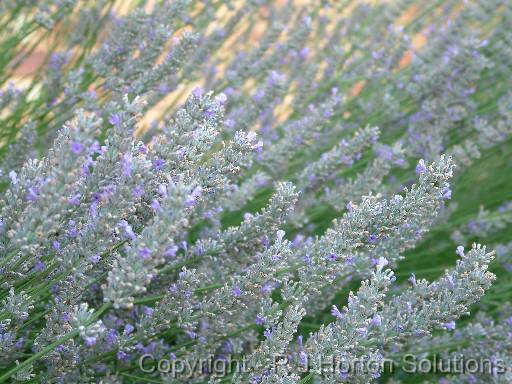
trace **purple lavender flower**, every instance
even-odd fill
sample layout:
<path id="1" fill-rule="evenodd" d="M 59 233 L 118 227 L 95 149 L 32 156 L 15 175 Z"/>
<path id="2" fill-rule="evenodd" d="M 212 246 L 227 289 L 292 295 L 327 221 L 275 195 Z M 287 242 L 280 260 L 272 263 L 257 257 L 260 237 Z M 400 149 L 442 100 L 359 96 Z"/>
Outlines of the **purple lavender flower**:
<path id="1" fill-rule="evenodd" d="M 259 154 L 262 153 L 263 147 L 263 142 L 262 140 L 258 140 L 254 146 L 253 145 L 253 150 L 254 148 L 255 152 Z"/>
<path id="2" fill-rule="evenodd" d="M 441 193 L 441 197 L 444 199 L 451 199 L 452 192 L 449 184 L 447 184 L 442 188 Z"/>
<path id="3" fill-rule="evenodd" d="M 84 148 L 83 144 L 77 141 L 74 141 L 71 145 L 71 151 L 76 155 L 80 154 L 84 149 Z"/>
<path id="4" fill-rule="evenodd" d="M 94 163 L 93 159 L 89 156 L 88 156 L 85 161 L 82 165 L 82 174 L 85 176 L 90 176 L 91 172 L 91 168 L 94 164 Z"/>
<path id="5" fill-rule="evenodd" d="M 160 212 L 162 212 L 162 209 L 158 200 L 157 199 L 153 199 L 151 205 L 151 207 L 155 213 Z"/>
<path id="6" fill-rule="evenodd" d="M 266 296 L 270 295 L 273 289 L 273 286 L 270 284 L 264 284 L 262 288 L 261 289 L 261 293 Z"/>
<path id="7" fill-rule="evenodd" d="M 165 95 L 170 92 L 170 88 L 167 84 L 163 83 L 160 83 L 157 88 L 158 92 L 162 95 Z"/>
<path id="8" fill-rule="evenodd" d="M 443 326 L 445 329 L 450 330 L 454 330 L 456 327 L 456 325 L 454 321 L 449 321 L 451 322 L 444 323 Z"/>
<path id="9" fill-rule="evenodd" d="M 389 146 L 383 144 L 378 146 L 377 146 L 375 150 L 377 154 L 377 156 L 383 159 L 390 161 L 393 159 L 394 154 L 393 149 Z"/>
<path id="10" fill-rule="evenodd" d="M 376 266 L 381 269 L 388 265 L 389 263 L 389 261 L 385 258 L 383 257 L 379 257 L 379 260 L 378 258 Z"/>
<path id="11" fill-rule="evenodd" d="M 327 110 L 323 111 L 323 117 L 327 119 L 331 118 L 333 116 L 333 112 L 330 110 Z"/>
<path id="12" fill-rule="evenodd" d="M 15 348 L 19 350 L 23 348 L 24 348 L 25 344 L 25 339 L 24 337 L 20 337 L 16 343 L 15 344 Z"/>
<path id="13" fill-rule="evenodd" d="M 130 360 L 130 355 L 126 353 L 123 351 L 118 351 L 116 355 L 117 359 L 121 361 L 126 362 Z"/>
<path id="14" fill-rule="evenodd" d="M 164 255 L 164 256 L 169 258 L 173 258 L 175 257 L 178 250 L 178 248 L 176 245 L 172 245 L 165 250 Z"/>
<path id="15" fill-rule="evenodd" d="M 122 123 L 121 118 L 122 117 L 118 114 L 111 114 L 109 118 L 109 123 L 116 127 L 116 128 L 120 128 Z"/>
<path id="16" fill-rule="evenodd" d="M 188 337 L 191 339 L 196 339 L 197 337 L 197 333 L 193 331 L 188 330 L 184 332 L 188 335 Z"/>
<path id="17" fill-rule="evenodd" d="M 295 248 L 296 248 L 302 243 L 304 239 L 304 235 L 300 234 L 297 234 L 294 238 L 292 242 L 292 246 Z"/>
<path id="18" fill-rule="evenodd" d="M 225 93 L 221 93 L 217 95 L 216 100 L 220 103 L 218 104 L 224 105 L 227 101 L 227 97 Z"/>
<path id="19" fill-rule="evenodd" d="M 345 381 L 345 380 L 349 379 L 350 375 L 348 371 L 342 370 L 341 370 L 339 374 L 341 380 Z"/>
<path id="20" fill-rule="evenodd" d="M 301 351 L 299 354 L 299 361 L 302 366 L 306 367 L 308 363 L 308 359 L 307 355 L 305 351 Z"/>
<path id="21" fill-rule="evenodd" d="M 337 318 L 339 319 L 343 318 L 343 315 L 336 306 L 337 305 L 333 305 L 331 310 L 331 314 Z"/>
<path id="22" fill-rule="evenodd" d="M 235 287 L 234 287 L 232 291 L 232 295 L 235 297 L 240 297 L 241 295 L 241 289 L 237 286 Z"/>
<path id="23" fill-rule="evenodd" d="M 39 260 L 35 263 L 34 267 L 36 271 L 40 272 L 44 271 L 45 267 L 45 265 L 42 261 Z"/>
<path id="24" fill-rule="evenodd" d="M 95 345 L 97 341 L 97 338 L 92 336 L 88 337 L 85 337 L 85 344 L 90 347 Z"/>
<path id="25" fill-rule="evenodd" d="M 196 200 L 202 195 L 203 190 L 201 186 L 198 186 L 194 188 L 194 189 L 191 193 L 187 198 L 185 202 L 186 205 L 190 207 L 194 206 L 196 204 Z"/>
<path id="26" fill-rule="evenodd" d="M 417 282 L 416 277 L 414 273 L 411 273 L 411 275 L 408 280 L 413 286 L 414 288 L 417 284 Z"/>
<path id="27" fill-rule="evenodd" d="M 133 167 L 132 166 L 133 158 L 131 153 L 125 153 L 122 158 L 122 174 L 124 177 L 128 177 L 131 175 Z"/>
<path id="28" fill-rule="evenodd" d="M 257 315 L 256 318 L 255 322 L 256 324 L 261 326 L 265 324 L 265 318 L 260 315 Z"/>
<path id="29" fill-rule="evenodd" d="M 14 170 L 11 170 L 8 174 L 12 184 L 15 185 L 17 185 L 18 181 L 17 174 Z"/>
<path id="30" fill-rule="evenodd" d="M 170 293 L 177 294 L 178 292 L 178 287 L 176 283 L 172 283 L 169 287 L 169 289 L 168 289 Z"/>
<path id="31" fill-rule="evenodd" d="M 254 95 L 253 96 L 253 101 L 258 104 L 262 103 L 265 97 L 265 93 L 263 89 L 258 89 Z"/>
<path id="32" fill-rule="evenodd" d="M 97 201 L 93 201 L 91 204 L 90 209 L 90 214 L 93 219 L 95 219 L 97 216 L 97 209 L 98 203 Z"/>
<path id="33" fill-rule="evenodd" d="M 192 93 L 194 97 L 199 99 L 200 98 L 203 96 L 204 92 L 203 88 L 199 87 L 197 87 L 193 89 Z"/>
<path id="34" fill-rule="evenodd" d="M 132 190 L 132 194 L 134 197 L 139 198 L 144 194 L 144 187 L 141 183 L 140 185 L 138 185 Z"/>
<path id="35" fill-rule="evenodd" d="M 68 199 L 68 203 L 71 205 L 78 206 L 80 203 L 80 197 L 82 197 L 78 194 L 72 196 Z"/>
<path id="36" fill-rule="evenodd" d="M 345 155 L 342 155 L 341 158 L 342 163 L 346 165 L 347 167 L 351 167 L 354 163 L 354 159 L 349 156 Z"/>
<path id="37" fill-rule="evenodd" d="M 376 327 L 379 327 L 382 323 L 382 319 L 380 315 L 379 314 L 375 314 L 371 321 L 371 324 Z"/>
<path id="38" fill-rule="evenodd" d="M 88 154 L 90 155 L 99 154 L 101 151 L 101 149 L 98 141 L 94 141 L 90 146 L 87 151 Z"/>
<path id="39" fill-rule="evenodd" d="M 161 195 L 159 196 L 166 197 L 167 195 L 167 188 L 165 184 L 159 184 L 157 190 L 157 192 Z"/>
<path id="40" fill-rule="evenodd" d="M 127 336 L 127 335 L 131 334 L 134 330 L 135 329 L 134 326 L 128 323 L 127 325 L 126 323 L 123 333 L 123 335 Z"/>
<path id="41" fill-rule="evenodd" d="M 164 160 L 160 158 L 155 158 L 153 161 L 153 166 L 155 170 L 162 170 L 164 168 L 165 164 L 165 160 Z"/>
<path id="42" fill-rule="evenodd" d="M 29 201 L 33 202 L 37 200 L 39 196 L 39 189 L 35 187 L 29 187 L 26 196 L 26 200 Z"/>
<path id="43" fill-rule="evenodd" d="M 74 220 L 70 220 L 68 223 L 68 228 L 67 233 L 68 237 L 72 238 L 76 238 L 78 234 L 77 227 L 76 229 L 76 224 Z"/>
<path id="44" fill-rule="evenodd" d="M 368 238 L 368 242 L 371 244 L 373 244 L 377 243 L 378 237 L 374 234 L 370 234 Z"/>
<path id="45" fill-rule="evenodd" d="M 423 159 L 420 159 L 416 167 L 416 173 L 418 176 L 426 172 L 427 168 Z"/>
<path id="46" fill-rule="evenodd" d="M 152 251 L 148 247 L 144 247 L 140 249 L 139 252 L 140 257 L 141 257 L 145 260 L 147 260 L 151 258 Z"/>
<path id="47" fill-rule="evenodd" d="M 120 223 L 120 225 L 123 229 L 127 237 L 132 241 L 136 239 L 136 237 L 135 233 L 134 233 L 131 225 L 125 220 L 121 220 Z"/>
<path id="48" fill-rule="evenodd" d="M 117 341 L 117 331 L 114 329 L 112 329 L 107 332 L 107 336 L 105 338 L 106 341 L 108 346 L 112 347 Z"/>
<path id="49" fill-rule="evenodd" d="M 98 263 L 101 259 L 100 255 L 94 255 L 89 257 L 89 261 L 94 264 Z"/>
<path id="50" fill-rule="evenodd" d="M 217 115 L 217 111 L 212 108 L 206 108 L 203 115 L 204 115 L 205 118 L 210 120 L 214 119 Z"/>
<path id="51" fill-rule="evenodd" d="M 234 128 L 236 124 L 234 120 L 232 119 L 225 119 L 224 124 L 227 128 Z"/>
<path id="52" fill-rule="evenodd" d="M 146 145 L 142 143 L 140 143 L 138 147 L 138 151 L 140 154 L 144 154 L 144 155 L 148 153 L 148 149 Z"/>

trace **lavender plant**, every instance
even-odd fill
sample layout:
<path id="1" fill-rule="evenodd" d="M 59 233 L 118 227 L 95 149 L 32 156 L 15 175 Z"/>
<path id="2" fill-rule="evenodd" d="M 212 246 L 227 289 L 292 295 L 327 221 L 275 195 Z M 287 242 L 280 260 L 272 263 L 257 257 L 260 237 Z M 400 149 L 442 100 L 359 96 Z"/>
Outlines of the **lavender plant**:
<path id="1" fill-rule="evenodd" d="M 355 0 L 311 2 L 285 1 L 59 1 L 1 3 L 0 110 L 0 383 L 286 383 L 509 382 L 511 375 L 509 281 L 512 262 L 511 213 L 512 98 L 510 78 L 512 5 L 502 0 L 421 2 L 409 0 L 370 4 Z M 486 361 L 488 371 L 433 370 L 437 361 Z M 23 75 L 25 66 L 38 57 L 42 58 L 31 73 Z"/>

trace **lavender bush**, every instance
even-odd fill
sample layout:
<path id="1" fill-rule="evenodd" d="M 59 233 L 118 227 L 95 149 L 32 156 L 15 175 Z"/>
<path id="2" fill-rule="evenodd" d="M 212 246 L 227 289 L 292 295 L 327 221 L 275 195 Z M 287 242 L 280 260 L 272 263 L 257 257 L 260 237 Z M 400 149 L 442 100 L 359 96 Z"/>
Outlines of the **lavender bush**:
<path id="1" fill-rule="evenodd" d="M 312 2 L 251 0 L 93 1 L 2 1 L 1 5 L 0 128 L 2 133 L 0 167 L 0 382 L 55 383 L 471 383 L 509 383 L 512 379 L 512 311 L 508 303 L 512 265 L 512 177 L 512 94 L 511 90 L 512 36 L 512 3 L 503 0 L 426 2 L 403 0 L 370 4 L 354 0 Z M 29 76 L 20 76 L 22 68 L 36 53 L 44 59 Z M 434 369 L 455 359 L 466 369 Z M 485 365 L 476 371 L 466 364 L 470 358 Z"/>

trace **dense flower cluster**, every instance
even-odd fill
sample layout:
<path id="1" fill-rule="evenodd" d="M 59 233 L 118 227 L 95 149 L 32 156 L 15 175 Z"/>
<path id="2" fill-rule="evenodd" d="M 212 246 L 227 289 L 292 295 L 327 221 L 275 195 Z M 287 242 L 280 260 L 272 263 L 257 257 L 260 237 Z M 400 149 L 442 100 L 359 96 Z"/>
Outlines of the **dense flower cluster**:
<path id="1" fill-rule="evenodd" d="M 399 362 L 403 355 L 490 358 L 494 371 L 474 373 L 443 372 L 444 383 L 511 382 L 512 312 L 507 304 L 507 273 L 512 273 L 512 207 L 510 168 L 512 125 L 511 69 L 512 53 L 512 3 L 503 0 L 420 2 L 405 0 L 370 5 L 360 1 L 318 2 L 248 0 L 124 2 L 105 0 L 92 2 L 43 0 L 0 3 L 3 35 L 0 39 L 0 127 L 3 149 L 0 160 L 0 382 L 42 383 L 335 383 L 408 382 L 412 377 L 384 370 L 385 361 Z M 56 46 L 29 82 L 10 82 L 38 39 Z M 194 364 L 194 369 L 173 375 L 140 365 L 141 357 Z M 491 164 L 497 183 L 485 188 L 480 178 Z M 222 361 L 234 370 L 218 373 L 203 361 Z M 323 362 L 334 357 L 338 365 L 326 370 Z M 231 359 L 244 360 L 243 369 L 235 370 Z M 354 360 L 368 364 L 347 370 Z M 417 375 L 414 382 L 432 378 Z"/>

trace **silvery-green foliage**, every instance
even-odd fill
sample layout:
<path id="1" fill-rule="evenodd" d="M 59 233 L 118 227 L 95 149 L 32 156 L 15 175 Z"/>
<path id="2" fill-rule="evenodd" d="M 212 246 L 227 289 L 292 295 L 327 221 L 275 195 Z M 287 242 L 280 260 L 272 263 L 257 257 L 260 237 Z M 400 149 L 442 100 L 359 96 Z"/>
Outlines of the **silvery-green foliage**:
<path id="1" fill-rule="evenodd" d="M 293 120 L 287 123 L 283 128 L 286 133 L 283 138 L 272 144 L 262 155 L 262 164 L 270 174 L 279 176 L 283 174 L 288 167 L 290 161 L 296 153 L 312 144 L 329 126 L 330 118 L 332 117 L 333 111 L 341 101 L 337 93 L 337 90 L 333 89 L 331 96 L 323 103 L 317 106 L 311 105 L 307 108 L 307 113 L 299 119 Z"/>
<path id="2" fill-rule="evenodd" d="M 33 372 L 33 366 L 30 365 L 29 367 L 23 368 L 17 372 L 15 376 L 12 378 L 16 381 L 23 382 L 28 381 L 36 376 Z M 16 361 L 17 365 L 18 364 L 20 362 Z"/>
<path id="3" fill-rule="evenodd" d="M 481 206 L 480 207 L 478 213 L 475 218 L 471 220 L 452 233 L 452 239 L 459 244 L 463 244 L 467 243 L 468 238 L 472 238 L 477 237 L 481 239 L 495 232 L 505 229 L 508 224 L 512 223 L 512 201 L 506 201 L 494 211 L 490 211 Z"/>
<path id="4" fill-rule="evenodd" d="M 235 271 L 238 267 L 248 265 L 253 256 L 255 251 L 264 247 L 266 242 L 271 234 L 276 232 L 285 221 L 287 217 L 293 211 L 298 195 L 292 183 L 281 183 L 276 186 L 276 190 L 266 206 L 259 212 L 255 214 L 245 214 L 243 222 L 238 227 L 229 227 L 215 235 L 211 236 L 206 241 L 200 240 L 194 247 L 194 253 L 207 256 L 213 255 L 216 265 L 214 268 L 228 268 Z M 209 268 L 214 267 L 209 265 Z"/>
<path id="5" fill-rule="evenodd" d="M 378 345 L 372 346 L 372 327 L 377 328 L 371 321 L 376 317 L 383 304 L 383 300 L 386 292 L 389 288 L 394 277 L 393 271 L 384 268 L 386 264 L 380 261 L 370 279 L 362 282 L 362 286 L 357 293 L 349 295 L 348 304 L 341 312 L 335 307 L 334 308 L 337 317 L 336 321 L 322 328 L 309 338 L 304 348 L 306 359 L 311 361 L 314 374 L 321 376 L 328 382 L 336 382 L 340 376 L 353 382 L 365 383 L 379 376 L 380 372 L 343 372 L 345 364 L 358 357 L 362 357 L 379 361 L 382 357 L 379 351 Z M 340 362 L 341 370 L 326 371 L 320 364 L 323 358 L 336 359 Z"/>
<path id="6" fill-rule="evenodd" d="M 37 140 L 36 124 L 33 122 L 27 122 L 20 130 L 18 138 L 15 143 L 10 144 L 8 151 L 1 161 L 0 178 L 5 182 L 9 182 L 9 171 L 11 170 L 18 169 L 29 159 L 37 157 L 37 151 L 35 147 Z"/>
<path id="7" fill-rule="evenodd" d="M 149 73 L 144 71 L 144 66 L 153 65 L 160 54 L 173 30 L 179 26 L 188 1 L 180 1 L 165 5 L 158 5 L 149 13 L 142 8 L 138 8 L 116 21 L 116 25 L 101 48 L 90 60 L 98 74 L 105 78 L 108 78 L 109 86 L 118 86 L 121 90 L 124 84 L 141 81 Z M 132 52 L 139 49 L 144 54 L 134 58 Z M 164 63 L 160 68 L 165 68 Z"/>
<path id="8" fill-rule="evenodd" d="M 286 377 L 288 372 L 269 372 L 269 367 L 274 365 L 276 356 L 282 356 L 292 339 L 300 322 L 305 314 L 305 310 L 298 304 L 291 303 L 288 307 L 283 315 L 283 320 L 274 326 L 271 330 L 267 329 L 265 339 L 252 354 L 248 356 L 248 377 L 235 377 L 234 382 L 240 383 L 256 381 L 272 383 L 276 379 L 277 374 L 285 376 L 288 382 L 296 382 L 298 377 L 292 374 L 292 377 Z M 274 375 L 274 378 L 266 377 L 266 376 Z"/>
<path id="9" fill-rule="evenodd" d="M 509 93 L 501 98 L 498 105 L 499 111 L 499 117 L 497 121 L 491 124 L 485 119 L 480 117 L 476 117 L 473 122 L 475 131 L 477 132 L 477 137 L 475 140 L 471 139 L 466 139 L 460 144 L 455 145 L 452 150 L 454 156 L 463 167 L 468 167 L 481 157 L 481 151 L 491 148 L 503 142 L 509 138 L 512 133 L 512 117 L 509 106 L 512 99 L 512 94 Z"/>
<path id="10" fill-rule="evenodd" d="M 176 244 L 180 242 L 180 235 L 187 227 L 189 223 L 188 217 L 192 214 L 192 209 L 186 205 L 187 199 L 193 199 L 195 203 L 196 198 L 193 194 L 197 185 L 187 185 L 179 182 L 166 185 L 166 196 L 159 202 L 157 211 L 153 219 L 130 244 L 123 254 L 113 261 L 113 267 L 109 274 L 107 284 L 104 289 L 104 300 L 112 301 L 115 307 L 129 307 L 133 305 L 133 297 L 146 292 L 146 286 L 155 276 L 157 272 L 157 267 L 165 262 L 165 253 L 170 249 L 176 248 Z"/>
<path id="11" fill-rule="evenodd" d="M 376 193 L 383 193 L 387 191 L 381 189 L 386 186 L 382 182 L 386 176 L 390 173 L 394 166 L 403 166 L 405 161 L 404 158 L 404 151 L 401 142 L 396 142 L 393 146 L 379 145 L 375 148 L 377 156 L 363 171 L 359 173 L 353 178 L 347 180 L 343 178 L 336 180 L 334 185 L 326 187 L 323 199 L 325 201 L 340 211 L 344 210 L 348 202 L 357 200 L 360 196 L 368 194 L 371 192 Z"/>
<path id="12" fill-rule="evenodd" d="M 512 267 L 512 240 L 511 242 L 504 244 L 500 243 L 495 245 L 496 253 L 496 257 L 497 261 L 503 265 L 509 272 Z"/>
<path id="13" fill-rule="evenodd" d="M 81 164 L 87 160 L 87 148 L 92 145 L 94 141 L 92 137 L 101 122 L 93 117 L 79 111 L 75 120 L 64 126 L 50 151 L 49 157 L 41 161 L 33 160 L 26 163 L 22 168 L 18 177 L 15 171 L 11 171 L 11 184 L 6 193 L 9 203 L 2 206 L 3 214 L 5 243 L 2 250 L 13 255 L 12 259 L 20 265 L 15 271 L 26 273 L 33 265 L 37 257 L 43 257 L 50 245 L 50 241 L 59 238 L 57 234 L 62 221 L 71 216 L 74 208 L 68 208 L 69 204 L 66 200 L 75 193 L 75 186 L 80 182 Z M 22 206 L 17 212 L 10 211 L 16 206 Z M 77 143 L 78 147 L 73 148 Z"/>
<path id="14" fill-rule="evenodd" d="M 414 81 L 407 86 L 407 91 L 414 99 L 423 100 L 420 109 L 410 120 L 409 130 L 411 150 L 419 155 L 431 158 L 440 153 L 445 145 L 445 134 L 450 126 L 467 117 L 474 108 L 472 101 L 467 97 L 467 93 L 471 92 L 471 84 L 478 79 L 482 71 L 491 66 L 490 61 L 484 56 L 480 54 L 478 50 L 482 45 L 481 41 L 471 37 L 462 39 L 458 45 L 447 47 L 443 57 L 443 64 L 440 68 L 430 65 L 428 59 L 418 64 L 418 74 Z M 436 88 L 444 85 L 447 81 L 449 85 L 437 96 L 425 99 L 426 95 L 433 94 L 437 95 Z M 467 65 L 469 61 L 471 65 Z"/>
<path id="15" fill-rule="evenodd" d="M 22 291 L 16 294 L 13 287 L 9 291 L 9 296 L 3 300 L 2 305 L 4 309 L 11 317 L 10 321 L 18 322 L 23 321 L 27 319 L 29 315 L 29 311 L 33 309 L 34 307 L 30 301 L 31 299 Z"/>
<path id="16" fill-rule="evenodd" d="M 404 350 L 419 357 L 428 357 L 428 350 L 434 350 L 439 354 L 438 360 L 446 365 L 449 360 L 454 361 L 468 359 L 482 362 L 481 369 L 474 372 L 461 372 L 443 377 L 443 383 L 506 383 L 511 380 L 510 368 L 512 363 L 510 354 L 506 352 L 510 349 L 510 320 L 510 305 L 505 305 L 504 310 L 500 315 L 497 320 L 483 313 L 478 314 L 474 321 L 465 326 L 448 333 L 427 339 L 421 339 L 415 344 L 404 346 Z"/>
<path id="17" fill-rule="evenodd" d="M 0 382 L 87 383 L 175 382 L 192 383 L 368 383 L 381 381 L 382 368 L 374 364 L 371 371 L 342 369 L 354 359 L 378 364 L 410 352 L 419 357 L 488 356 L 510 363 L 510 310 L 493 302 L 508 289 L 500 287 L 483 298 L 495 279 L 492 251 L 469 241 L 494 244 L 498 264 L 511 271 L 512 245 L 508 236 L 512 207 L 508 199 L 481 201 L 488 209 L 462 211 L 466 171 L 509 145 L 512 121 L 509 75 L 512 34 L 502 26 L 512 21 L 512 8 L 501 0 L 482 2 L 447 0 L 433 4 L 407 0 L 376 4 L 340 2 L 196 1 L 127 2 L 121 14 L 112 0 L 3 2 L 0 72 L 0 130 L 3 138 L 0 177 Z M 185 360 L 244 358 L 246 370 L 218 378 L 204 366 L 177 378 L 140 371 L 137 361 L 145 353 L 158 359 Z M 419 257 L 445 257 L 437 248 L 413 250 L 438 231 L 452 232 L 440 245 L 456 243 L 457 264 L 427 281 L 419 269 L 402 285 L 401 265 Z M 57 34 L 58 50 L 52 51 L 29 86 L 5 85 L 31 49 L 27 42 L 46 34 Z M 445 382 L 509 382 L 510 376 L 445 376 Z M 336 358 L 341 370 L 325 370 L 321 363 Z M 405 13 L 413 14 L 412 20 L 402 20 Z M 461 320 L 474 309 L 476 316 Z"/>
<path id="18" fill-rule="evenodd" d="M 317 197 L 317 193 L 327 182 L 335 177 L 346 168 L 352 166 L 354 162 L 361 158 L 363 152 L 371 145 L 377 141 L 379 133 L 378 128 L 374 127 L 367 127 L 356 131 L 354 135 L 348 140 L 343 139 L 340 143 L 328 151 L 324 152 L 320 159 L 307 165 L 302 172 L 298 175 L 297 185 L 301 193 L 301 202 L 299 207 L 295 211 L 292 220 L 296 222 L 304 221 L 304 212 L 305 208 L 314 204 L 313 202 Z"/>
<path id="19" fill-rule="evenodd" d="M 243 209 L 247 203 L 251 201 L 260 190 L 269 183 L 271 179 L 269 175 L 261 171 L 256 172 L 256 173 L 245 180 L 239 185 L 228 195 L 226 199 L 229 200 L 229 204 L 227 204 L 227 209 L 233 211 L 237 211 Z"/>
<path id="20" fill-rule="evenodd" d="M 345 166 L 350 166 L 356 160 L 361 157 L 367 146 L 376 142 L 379 134 L 378 128 L 374 127 L 368 127 L 357 131 L 349 140 L 344 140 L 330 150 L 322 154 L 320 160 L 310 164 L 305 168 L 299 176 L 297 184 L 298 188 L 305 194 L 318 189 L 323 184 L 331 177 L 338 172 Z"/>
<path id="21" fill-rule="evenodd" d="M 429 283 L 425 280 L 412 279 L 412 287 L 401 294 L 391 299 L 389 304 L 382 309 L 382 318 L 387 320 L 382 321 L 382 326 L 385 331 L 383 335 L 391 339 L 395 337 L 399 340 L 409 334 L 423 335 L 428 334 L 434 329 L 448 329 L 457 318 L 468 313 L 469 306 L 479 300 L 495 279 L 495 275 L 488 271 L 489 264 L 494 257 L 492 253 L 486 252 L 486 248 L 478 244 L 473 244 L 472 248 L 466 253 L 460 252 L 461 256 L 453 270 L 446 271 L 444 275 L 436 281 Z"/>
<path id="22" fill-rule="evenodd" d="M 429 334 L 436 328 L 449 329 L 456 318 L 465 313 L 470 305 L 479 300 L 495 278 L 487 269 L 493 255 L 485 252 L 485 247 L 476 244 L 468 253 L 462 256 L 455 269 L 446 273 L 444 277 L 432 283 L 422 280 L 414 280 L 413 287 L 399 295 L 385 300 L 386 293 L 394 277 L 391 270 L 383 270 L 388 261 L 383 258 L 378 261 L 376 271 L 372 272 L 371 280 L 364 282 L 357 294 L 349 296 L 348 306 L 341 311 L 334 307 L 333 312 L 337 318 L 335 322 L 324 328 L 308 340 L 305 350 L 314 363 L 321 361 L 320 356 L 333 356 L 339 360 L 341 368 L 348 367 L 349 362 L 362 358 L 371 361 L 381 361 L 385 356 L 385 348 L 393 345 L 400 344 L 409 337 L 416 337 Z M 326 371 L 320 366 L 315 366 L 314 374 L 326 377 L 327 382 L 336 382 L 340 376 L 353 382 L 365 383 L 380 376 L 380 370 L 373 372 L 342 371 Z"/>
<path id="23" fill-rule="evenodd" d="M 10 83 L 7 88 L 0 92 L 0 112 L 7 108 L 12 108 L 10 109 L 16 110 L 17 104 L 21 102 L 22 94 L 20 90 L 15 87 L 14 83 Z"/>
<path id="24" fill-rule="evenodd" d="M 35 21 L 43 27 L 47 29 L 53 28 L 57 22 L 67 14 L 73 10 L 77 3 L 77 0 L 47 0 L 49 1 L 44 1 L 40 4 L 38 4 L 37 11 L 35 17 Z"/>
<path id="25" fill-rule="evenodd" d="M 446 191 L 450 189 L 448 181 L 453 175 L 453 164 L 451 158 L 443 158 L 421 171 L 418 185 L 413 185 L 410 190 L 405 189 L 405 195 L 395 195 L 389 200 L 380 198 L 376 196 L 364 196 L 360 204 L 356 205 L 351 204 L 347 212 L 326 231 L 325 235 L 318 239 L 304 250 L 308 263 L 308 267 L 303 269 L 303 279 L 315 279 L 326 282 L 333 282 L 340 272 L 339 263 L 347 271 L 358 271 L 359 265 L 363 267 L 360 272 L 367 270 L 372 264 L 373 256 L 371 252 L 382 243 L 395 240 L 404 241 L 409 239 L 403 234 L 415 220 L 428 220 L 433 211 L 437 210 L 442 200 L 446 198 Z"/>

